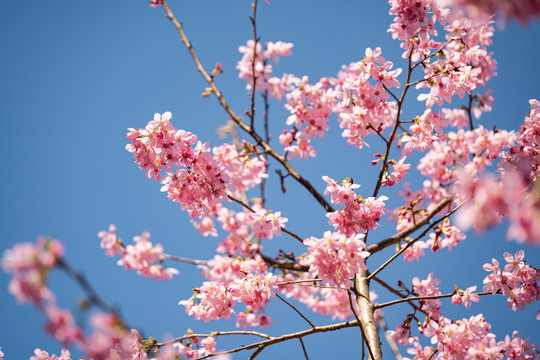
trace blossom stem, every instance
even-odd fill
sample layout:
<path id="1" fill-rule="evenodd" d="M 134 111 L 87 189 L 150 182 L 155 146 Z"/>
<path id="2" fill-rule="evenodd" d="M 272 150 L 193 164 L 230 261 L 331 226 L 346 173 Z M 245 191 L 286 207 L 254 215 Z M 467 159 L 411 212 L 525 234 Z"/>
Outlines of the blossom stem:
<path id="1" fill-rule="evenodd" d="M 306 360 L 309 360 L 309 358 L 303 341 L 302 338 L 299 338 L 299 341 L 301 345 L 303 352 L 305 356 Z"/>
<path id="2" fill-rule="evenodd" d="M 402 298 L 406 298 L 406 295 L 401 294 L 398 290 L 394 289 L 389 285 L 387 283 L 375 276 L 374 275 L 373 280 L 374 280 L 385 288 L 392 293 Z M 428 316 L 427 312 L 423 310 L 411 301 L 407 302 L 417 311 L 421 312 Z"/>

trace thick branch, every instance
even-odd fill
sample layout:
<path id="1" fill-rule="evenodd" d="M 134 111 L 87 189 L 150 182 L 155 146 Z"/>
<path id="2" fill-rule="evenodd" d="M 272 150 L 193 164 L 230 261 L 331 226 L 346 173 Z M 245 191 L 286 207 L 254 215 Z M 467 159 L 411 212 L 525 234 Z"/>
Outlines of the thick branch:
<path id="1" fill-rule="evenodd" d="M 375 244 L 368 246 L 366 250 L 372 254 L 382 250 L 387 247 L 393 245 L 397 243 L 425 225 L 429 223 L 432 218 L 447 205 L 452 201 L 452 198 L 448 197 L 440 202 L 426 217 L 409 228 L 400 232 L 389 238 L 383 240 Z"/>
<path id="2" fill-rule="evenodd" d="M 342 329 L 351 327 L 358 326 L 358 321 L 349 321 L 330 325 L 322 326 L 318 326 L 311 329 L 306 330 L 294 333 L 287 334 L 277 337 L 272 337 L 271 339 L 262 341 L 248 345 L 238 347 L 234 349 L 230 350 L 207 355 L 193 360 L 200 360 L 208 358 L 219 355 L 229 354 L 251 349 L 260 348 L 264 348 L 271 345 L 278 343 L 284 342 L 293 339 L 298 339 L 310 335 L 318 333 L 334 331 Z"/>
<path id="3" fill-rule="evenodd" d="M 360 319 L 363 332 L 370 356 L 370 360 L 382 360 L 382 352 L 380 338 L 374 317 L 374 312 L 375 308 L 370 299 L 369 288 L 369 281 L 367 278 L 369 274 L 367 270 L 362 270 L 355 276 L 354 287 L 357 292 L 357 302 L 360 312 L 358 315 Z"/>
<path id="4" fill-rule="evenodd" d="M 425 300 L 438 299 L 451 297 L 456 293 L 448 293 L 450 294 L 446 294 L 427 296 L 420 296 L 404 298 L 380 304 L 374 305 L 375 309 L 379 309 L 385 307 L 401 303 L 416 300 Z M 481 293 L 475 293 L 475 294 L 480 296 L 487 295 L 494 295 L 490 292 L 483 292 Z"/>
<path id="5" fill-rule="evenodd" d="M 255 331 L 246 331 L 238 330 L 236 331 L 219 331 L 213 332 L 209 334 L 190 334 L 160 343 L 156 343 L 153 347 L 160 347 L 177 342 L 192 338 L 213 337 L 232 335 L 248 335 L 261 337 L 267 339 L 273 339 L 273 337 L 269 335 Z"/>

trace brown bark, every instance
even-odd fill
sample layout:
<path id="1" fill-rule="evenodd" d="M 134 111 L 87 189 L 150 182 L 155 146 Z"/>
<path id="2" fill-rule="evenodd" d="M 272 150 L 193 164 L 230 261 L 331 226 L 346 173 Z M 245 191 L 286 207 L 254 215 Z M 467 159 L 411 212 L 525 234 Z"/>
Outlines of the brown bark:
<path id="1" fill-rule="evenodd" d="M 369 296 L 369 281 L 367 278 L 369 275 L 368 271 L 362 270 L 355 276 L 354 286 L 357 293 L 357 301 L 360 311 L 358 315 L 362 326 L 363 332 L 368 349 L 369 359 L 374 360 L 382 360 L 382 356 L 381 343 L 378 329 L 374 317 L 374 307 Z"/>

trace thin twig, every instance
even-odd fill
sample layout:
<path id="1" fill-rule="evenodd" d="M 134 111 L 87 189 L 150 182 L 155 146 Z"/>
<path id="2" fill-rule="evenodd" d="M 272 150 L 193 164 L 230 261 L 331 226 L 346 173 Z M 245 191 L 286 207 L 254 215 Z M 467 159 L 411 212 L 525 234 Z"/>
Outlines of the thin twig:
<path id="1" fill-rule="evenodd" d="M 264 122 L 265 142 L 269 144 L 270 143 L 269 124 L 269 107 L 268 94 L 268 90 L 265 90 L 262 95 L 264 103 L 264 115 L 263 113 Z M 261 205 L 264 209 L 266 200 L 265 198 L 265 194 L 266 178 L 262 178 L 260 186 L 261 201 Z M 264 151 L 263 155 L 267 165 L 266 171 L 268 172 L 269 163 L 268 162 L 268 154 Z"/>
<path id="2" fill-rule="evenodd" d="M 265 348 L 266 347 L 262 346 L 260 347 L 250 356 L 248 360 L 252 360 L 256 358 Z"/>
<path id="3" fill-rule="evenodd" d="M 309 360 L 309 358 L 304 344 L 302 338 L 299 338 L 300 343 L 304 354 L 306 359 L 307 360 Z"/>
<path id="4" fill-rule="evenodd" d="M 416 300 L 425 300 L 438 299 L 451 297 L 456 294 L 454 293 L 451 293 L 447 294 L 436 295 L 426 296 L 420 296 L 404 298 L 380 304 L 374 305 L 375 309 L 378 309 L 397 304 Z M 475 294 L 480 296 L 487 295 L 494 295 L 490 292 L 482 292 L 480 293 L 475 293 Z"/>
<path id="5" fill-rule="evenodd" d="M 167 259 L 168 259 L 180 262 L 198 265 L 204 265 L 208 264 L 208 260 L 203 260 L 193 259 L 167 254 L 164 253 L 163 256 Z"/>
<path id="6" fill-rule="evenodd" d="M 378 321 L 379 325 L 381 328 L 384 334 L 386 340 L 388 344 L 395 356 L 396 360 L 401 360 L 403 359 L 395 342 L 389 334 L 387 333 L 388 329 L 387 325 L 384 319 L 380 318 Z"/>
<path id="7" fill-rule="evenodd" d="M 234 196 L 228 195 L 228 197 L 230 200 L 242 205 L 242 206 L 248 210 L 253 213 L 257 212 L 248 205 L 242 201 L 233 197 Z M 294 233 L 288 230 L 281 226 L 280 227 L 281 231 L 291 236 L 303 244 L 303 239 Z"/>
<path id="8" fill-rule="evenodd" d="M 382 280 L 375 276 L 374 275 L 373 280 L 374 280 L 387 289 L 387 290 L 401 298 L 407 298 L 407 296 L 402 294 L 397 290 L 393 289 L 392 287 Z M 428 316 L 427 312 L 423 310 L 411 301 L 407 302 L 417 311 L 421 312 Z"/>
<path id="9" fill-rule="evenodd" d="M 422 64 L 427 60 L 436 55 L 440 52 L 451 42 L 456 40 L 461 41 L 461 38 L 451 38 L 444 44 L 441 47 L 430 54 L 424 57 L 424 59 L 413 65 L 411 69 L 413 70 L 418 66 Z"/>
<path id="10" fill-rule="evenodd" d="M 473 95 L 471 94 L 469 94 L 469 101 L 467 109 L 467 113 L 469 118 L 469 123 L 471 132 L 473 130 L 474 130 L 473 120 L 471 110 L 473 98 Z"/>
<path id="11" fill-rule="evenodd" d="M 276 284 L 276 285 L 281 286 L 293 284 L 298 284 L 314 282 L 322 281 L 322 279 L 316 278 L 314 279 L 307 279 L 291 281 L 281 282 Z"/>
<path id="12" fill-rule="evenodd" d="M 407 245 L 403 247 L 384 263 L 377 269 L 368 276 L 368 280 L 372 278 L 376 275 L 386 267 L 400 255 L 409 248 L 415 243 L 426 235 L 430 231 L 441 222 L 443 221 L 456 212 L 463 204 L 462 203 L 454 209 L 440 218 L 435 221 L 418 236 L 414 239 L 407 243 Z"/>
<path id="13" fill-rule="evenodd" d="M 260 254 L 263 259 L 266 263 L 272 267 L 277 268 L 289 270 L 305 272 L 309 271 L 309 267 L 307 266 L 296 263 L 287 262 L 276 260 L 272 258 L 262 254 Z"/>
<path id="14" fill-rule="evenodd" d="M 409 83 L 412 72 L 411 61 L 412 53 L 413 49 L 411 49 L 411 53 L 408 59 L 408 69 L 406 83 L 404 87 L 403 91 L 399 100 L 397 100 L 398 105 L 396 113 L 396 120 L 386 146 L 385 152 L 382 163 L 378 178 L 373 195 L 376 198 L 382 184 L 383 177 L 386 170 L 389 159 L 389 155 L 393 141 L 400 123 L 401 109 L 407 92 L 410 87 Z M 367 240 L 367 236 L 366 234 L 365 240 Z"/>
<path id="15" fill-rule="evenodd" d="M 313 328 L 317 327 L 308 319 L 294 306 L 278 294 L 279 293 L 274 292 L 277 297 L 290 307 L 296 312 Z"/>

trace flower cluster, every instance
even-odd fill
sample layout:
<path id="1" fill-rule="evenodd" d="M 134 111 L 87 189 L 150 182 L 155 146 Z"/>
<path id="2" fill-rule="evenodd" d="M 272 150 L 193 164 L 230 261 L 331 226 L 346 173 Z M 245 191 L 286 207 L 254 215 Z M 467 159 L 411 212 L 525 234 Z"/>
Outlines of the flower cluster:
<path id="1" fill-rule="evenodd" d="M 361 230 L 365 232 L 376 228 L 378 222 L 384 214 L 385 201 L 389 199 L 385 195 L 378 198 L 371 197 L 364 199 L 357 195 L 353 190 L 359 186 L 352 184 L 352 180 L 347 179 L 342 182 L 343 186 L 327 176 L 322 177 L 328 184 L 325 190 L 325 194 L 330 194 L 333 203 L 338 204 L 345 203 L 345 208 L 326 214 L 329 219 L 329 224 L 333 226 L 339 233 L 348 236 L 358 234 Z"/>
<path id="2" fill-rule="evenodd" d="M 248 328 L 258 327 L 262 328 L 263 327 L 270 327 L 272 320 L 267 314 L 263 313 L 255 313 L 249 310 L 247 310 L 238 314 L 237 315 L 236 322 L 236 326 L 245 330 Z"/>
<path id="3" fill-rule="evenodd" d="M 247 274 L 242 278 L 237 278 L 228 283 L 213 281 L 204 282 L 200 288 L 196 289 L 194 294 L 190 299 L 180 301 L 179 305 L 184 305 L 186 313 L 190 315 L 194 315 L 195 320 L 203 319 L 206 323 L 211 320 L 230 319 L 230 315 L 237 313 L 232 309 L 236 304 L 236 302 L 244 303 L 247 307 L 249 311 L 262 311 L 270 299 L 270 297 L 275 296 L 272 288 L 277 288 L 277 277 L 271 273 L 264 275 L 260 273 L 256 274 Z M 238 324 L 248 324 L 241 320 Z"/>
<path id="4" fill-rule="evenodd" d="M 389 176 L 387 171 L 383 179 L 382 184 L 384 186 L 392 186 L 400 182 L 407 173 L 411 165 L 406 163 L 405 162 L 406 156 L 402 156 L 399 161 L 391 160 L 390 159 L 389 163 L 393 168 L 393 172 Z"/>
<path id="5" fill-rule="evenodd" d="M 279 138 L 280 143 L 284 146 L 284 150 L 289 153 L 292 159 L 296 156 L 307 159 L 316 156 L 316 150 L 311 144 L 312 140 L 317 137 L 324 138 L 326 132 L 329 128 L 328 124 L 328 119 L 337 103 L 335 90 L 329 86 L 328 79 L 324 78 L 313 85 L 309 84 L 307 76 L 296 81 L 297 87 L 286 95 L 287 102 L 284 107 L 292 113 L 287 119 L 286 124 L 294 126 L 292 130 L 285 130 Z"/>
<path id="6" fill-rule="evenodd" d="M 192 217 L 204 215 L 215 204 L 227 199 L 227 190 L 233 187 L 230 183 L 230 175 L 226 172 L 224 163 L 211 155 L 208 143 L 202 144 L 194 134 L 181 130 L 177 130 L 170 121 L 171 113 L 167 111 L 162 115 L 156 113 L 153 120 L 143 129 L 129 129 L 128 138 L 132 143 L 127 145 L 126 149 L 134 154 L 135 160 L 143 170 L 147 170 L 147 177 L 152 177 L 156 182 L 162 178 L 161 170 L 165 170 L 166 176 L 162 179 L 163 186 L 161 190 L 168 193 L 168 198 L 181 204 L 183 209 L 189 211 Z"/>
<path id="7" fill-rule="evenodd" d="M 518 309 L 523 310 L 526 305 L 540 300 L 540 287 L 537 285 L 540 280 L 540 271 L 526 264 L 522 261 L 524 258 L 524 251 L 520 250 L 513 256 L 509 253 L 504 253 L 504 257 L 507 263 L 502 270 L 497 259 L 492 259 L 492 264 L 487 263 L 483 265 L 484 270 L 491 272 L 484 280 L 484 291 L 495 293 L 499 291 L 504 295 L 508 296 L 507 302 L 508 306 L 514 310 Z"/>
<path id="8" fill-rule="evenodd" d="M 485 319 L 482 314 L 465 319 L 455 321 L 445 317 L 440 311 L 440 299 L 427 299 L 420 302 L 422 310 L 426 310 L 428 316 L 422 324 L 412 313 L 401 323 L 396 326 L 395 330 L 387 332 L 398 344 L 409 346 L 407 352 L 415 357 L 413 359 L 503 359 L 503 357 L 510 359 L 535 359 L 537 346 L 529 343 L 529 339 L 522 339 L 517 331 L 513 333 L 512 338 L 506 336 L 505 341 L 496 341 L 495 335 L 489 332 L 491 326 Z M 425 280 L 413 279 L 413 287 L 414 293 L 423 296 L 436 296 L 441 294 L 437 286 L 441 282 L 433 277 L 433 272 Z M 452 304 L 463 304 L 468 308 L 471 303 L 479 301 L 479 296 L 472 293 L 477 287 L 471 287 L 465 290 L 456 290 L 452 298 Z M 411 324 L 412 320 L 417 320 L 420 333 L 431 339 L 432 346 L 426 347 L 422 346 L 418 338 L 411 333 Z M 508 261 L 512 260 L 510 266 L 515 266 L 521 259 L 511 258 L 508 253 Z"/>
<path id="9" fill-rule="evenodd" d="M 267 271 L 267 265 L 258 253 L 252 258 L 233 257 L 227 256 L 215 255 L 213 259 L 207 261 L 207 264 L 198 266 L 202 269 L 202 274 L 207 280 L 211 280 L 219 282 L 224 282 L 228 283 L 236 279 L 240 279 L 244 278 L 246 273 L 263 273 Z"/>
<path id="10" fill-rule="evenodd" d="M 56 264 L 64 252 L 63 244 L 58 240 L 47 239 L 43 237 L 39 237 L 36 244 L 28 243 L 23 243 L 15 244 L 12 248 L 5 251 L 1 261 L 1 265 L 4 271 L 14 274 L 9 284 L 9 291 L 16 297 L 19 302 L 24 303 L 31 301 L 40 309 L 44 301 L 49 301 L 54 300 L 54 296 L 48 288 L 46 283 L 48 273 Z"/>
<path id="11" fill-rule="evenodd" d="M 526 23 L 534 17 L 539 18 L 540 16 L 540 1 L 536 0 L 525 1 L 513 0 L 454 0 L 450 2 L 453 3 L 455 7 L 460 7 L 465 9 L 469 17 L 474 18 L 490 18 L 496 15 L 502 17 L 502 20 L 507 21 L 514 18 L 522 23 Z"/>
<path id="12" fill-rule="evenodd" d="M 222 229 L 228 233 L 218 245 L 217 250 L 220 253 L 224 253 L 234 255 L 238 253 L 240 255 L 251 256 L 256 249 L 256 246 L 250 242 L 250 227 L 252 222 L 252 218 L 248 213 L 242 212 L 238 212 L 222 207 L 217 212 L 217 219 L 220 224 L 221 222 Z"/>
<path id="13" fill-rule="evenodd" d="M 60 357 L 57 356 L 53 354 L 54 355 L 49 355 L 47 352 L 42 350 L 38 348 L 34 352 L 34 356 L 31 356 L 29 360 L 71 360 L 71 355 L 68 349 L 63 349 L 62 348 Z M 0 357 L 4 354 L 0 352 Z"/>
<path id="14" fill-rule="evenodd" d="M 125 246 L 122 242 L 116 235 L 116 227 L 110 224 L 109 231 L 100 231 L 98 235 L 102 240 L 101 247 L 106 249 L 106 255 L 112 257 L 118 255 L 122 258 L 116 262 L 127 270 L 136 270 L 138 274 L 147 277 L 153 278 L 157 280 L 171 280 L 173 275 L 180 273 L 176 269 L 163 267 L 162 263 L 165 259 L 163 252 L 163 247 L 161 244 L 153 245 L 150 240 L 150 232 L 144 231 L 141 236 L 135 236 L 133 239 L 135 244 Z"/>
<path id="15" fill-rule="evenodd" d="M 346 236 L 339 233 L 333 233 L 326 231 L 322 239 L 310 238 L 303 241 L 309 252 L 304 258 L 304 262 L 309 266 L 309 272 L 318 277 L 325 283 L 348 289 L 350 286 L 350 278 L 361 269 L 368 270 L 365 264 L 365 260 L 370 254 L 364 250 L 366 246 L 363 240 L 364 235 L 360 234 L 350 236 Z"/>
<path id="16" fill-rule="evenodd" d="M 440 280 L 433 277 L 433 272 L 431 272 L 425 280 L 421 280 L 417 277 L 414 277 L 412 281 L 413 287 L 414 292 L 420 296 L 432 296 L 441 295 L 440 289 L 436 286 L 440 284 Z M 441 301 L 437 299 L 427 299 L 421 301 L 421 309 L 427 311 L 429 318 L 438 319 L 441 315 L 440 309 Z"/>
<path id="17" fill-rule="evenodd" d="M 365 144 L 364 139 L 367 135 L 377 133 L 381 134 L 384 129 L 389 126 L 395 118 L 397 107 L 395 101 L 388 101 L 390 95 L 385 89 L 399 88 L 400 84 L 396 78 L 401 73 L 402 69 L 391 70 L 393 66 L 392 62 L 385 60 L 380 48 L 373 49 L 367 47 L 364 58 L 360 61 L 343 67 L 338 76 L 338 86 L 336 86 L 336 93 L 339 100 L 338 111 L 338 120 L 343 131 L 342 136 L 348 139 L 347 143 L 361 149 Z"/>
<path id="18" fill-rule="evenodd" d="M 232 184 L 236 190 L 232 195 L 236 196 L 261 183 L 262 180 L 268 177 L 266 170 L 267 163 L 263 156 L 251 156 L 248 154 L 255 152 L 254 148 L 244 141 L 242 150 L 239 151 L 234 145 L 224 144 L 218 147 L 214 147 L 212 150 L 215 159 L 219 160 L 226 165 L 226 170 Z"/>
<path id="19" fill-rule="evenodd" d="M 325 315 L 331 315 L 333 319 L 345 320 L 353 316 L 350 305 L 348 290 L 343 289 L 323 287 L 324 288 L 308 286 L 305 284 L 288 284 L 279 286 L 279 291 L 287 297 L 295 299 L 304 304 L 313 311 Z M 286 273 L 282 279 L 284 281 L 306 280 L 314 278 L 312 273 L 308 273 L 296 274 Z"/>
<path id="20" fill-rule="evenodd" d="M 274 63 L 278 63 L 280 55 L 286 57 L 291 55 L 293 44 L 279 41 L 275 43 L 273 42 L 266 42 L 264 51 L 261 44 L 258 41 L 255 48 L 255 42 L 252 40 L 248 40 L 246 46 L 239 46 L 239 52 L 243 54 L 242 59 L 238 62 L 236 67 L 239 71 L 239 78 L 246 79 L 247 81 L 246 89 L 251 90 L 253 82 L 253 75 L 256 79 L 256 91 L 268 90 L 271 95 L 276 96 L 279 100 L 283 96 L 284 90 L 289 87 L 291 80 L 289 77 L 285 76 L 281 79 L 272 76 L 273 69 L 271 64 L 267 64 L 270 58 Z M 252 59 L 255 55 L 255 60 Z"/>
<path id="21" fill-rule="evenodd" d="M 261 239 L 272 239 L 274 235 L 277 236 L 281 236 L 281 229 L 288 220 L 287 218 L 281 216 L 281 212 L 276 212 L 274 213 L 270 210 L 268 213 L 260 212 L 250 214 L 252 222 L 252 230 L 254 235 Z"/>
<path id="22" fill-rule="evenodd" d="M 494 334 L 488 332 L 492 327 L 481 314 L 469 318 L 455 321 L 442 317 L 437 321 L 431 320 L 424 325 L 423 334 L 427 337 L 431 337 L 431 343 L 437 346 L 423 347 L 416 336 L 409 339 L 411 346 L 407 351 L 410 355 L 414 355 L 414 359 L 504 359 L 535 359 L 537 346 L 529 343 L 529 339 L 523 340 L 518 332 L 514 332 L 511 339 L 507 335 L 504 341 L 497 342 Z"/>

